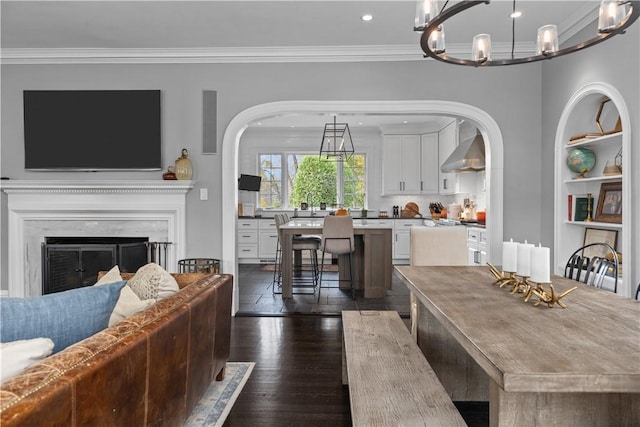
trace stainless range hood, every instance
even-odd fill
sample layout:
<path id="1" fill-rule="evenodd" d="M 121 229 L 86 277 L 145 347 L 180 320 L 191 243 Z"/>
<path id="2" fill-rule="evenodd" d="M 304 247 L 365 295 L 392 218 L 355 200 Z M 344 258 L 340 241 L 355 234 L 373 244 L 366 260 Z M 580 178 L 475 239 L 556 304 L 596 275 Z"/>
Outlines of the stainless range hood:
<path id="1" fill-rule="evenodd" d="M 460 143 L 445 162 L 441 166 L 441 172 L 445 173 L 454 172 L 468 172 L 481 171 L 485 169 L 485 152 L 484 141 L 481 135 L 478 133 L 474 138 L 470 138 L 465 141 Z"/>

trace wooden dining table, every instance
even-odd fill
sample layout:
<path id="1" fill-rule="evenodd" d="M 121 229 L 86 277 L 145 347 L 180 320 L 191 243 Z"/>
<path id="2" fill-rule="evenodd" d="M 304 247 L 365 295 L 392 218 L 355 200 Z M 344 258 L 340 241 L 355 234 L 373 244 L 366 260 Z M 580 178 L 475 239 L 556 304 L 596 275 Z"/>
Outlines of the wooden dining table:
<path id="1" fill-rule="evenodd" d="M 539 300 L 534 296 L 526 303 L 523 293 L 512 292 L 512 286 L 499 287 L 487 267 L 430 267 L 396 266 L 396 271 L 411 291 L 411 331 L 430 364 L 454 401 L 489 401 L 490 426 L 640 426 L 640 302 L 557 276 L 551 276 L 555 291 L 561 293 L 577 285 L 575 290 L 563 298 L 566 308 L 544 304 L 534 305 Z"/>
<path id="2" fill-rule="evenodd" d="M 354 221 L 354 228 L 355 250 L 352 255 L 353 269 L 353 283 L 354 289 L 363 291 L 364 298 L 381 298 L 386 295 L 386 291 L 391 289 L 393 268 L 392 261 L 392 227 L 376 225 L 376 221 Z M 322 234 L 322 218 L 298 218 L 280 226 L 282 253 L 282 298 L 292 298 L 293 290 L 293 269 L 294 263 L 301 263 L 300 259 L 294 261 L 294 254 L 292 248 L 293 236 L 303 234 Z M 338 273 L 341 280 L 340 287 L 344 289 L 350 289 L 348 281 L 349 277 L 348 255 L 339 255 L 338 260 Z"/>

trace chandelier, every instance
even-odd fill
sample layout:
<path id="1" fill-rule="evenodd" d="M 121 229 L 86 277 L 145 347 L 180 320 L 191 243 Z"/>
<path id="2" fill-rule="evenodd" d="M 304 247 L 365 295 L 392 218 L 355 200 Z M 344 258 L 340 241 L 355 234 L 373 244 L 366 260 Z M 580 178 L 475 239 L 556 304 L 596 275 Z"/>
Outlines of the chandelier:
<path id="1" fill-rule="evenodd" d="M 320 150 L 320 160 L 339 161 L 347 161 L 354 153 L 354 148 L 348 124 L 346 123 L 337 123 L 337 119 L 335 115 L 334 118 L 333 123 L 325 123 L 324 130 Z"/>
<path id="2" fill-rule="evenodd" d="M 469 8 L 482 4 L 489 4 L 490 0 L 470 1 L 461 1 L 447 8 L 448 0 L 440 9 L 438 0 L 418 0 L 414 30 L 423 32 L 420 43 L 426 57 L 453 64 L 472 66 L 495 66 L 528 63 L 556 57 L 574 52 L 599 43 L 625 31 L 640 16 L 640 1 L 612 0 L 602 0 L 599 7 L 598 24 L 598 32 L 596 36 L 588 40 L 560 49 L 558 43 L 557 25 L 544 25 L 538 29 L 536 43 L 536 54 L 528 56 L 518 56 L 514 55 L 515 41 L 515 23 L 516 15 L 515 0 L 513 0 L 511 52 L 510 58 L 502 59 L 495 59 L 491 57 L 491 42 L 489 34 L 479 34 L 473 37 L 471 58 L 465 59 L 446 54 L 444 22 Z"/>

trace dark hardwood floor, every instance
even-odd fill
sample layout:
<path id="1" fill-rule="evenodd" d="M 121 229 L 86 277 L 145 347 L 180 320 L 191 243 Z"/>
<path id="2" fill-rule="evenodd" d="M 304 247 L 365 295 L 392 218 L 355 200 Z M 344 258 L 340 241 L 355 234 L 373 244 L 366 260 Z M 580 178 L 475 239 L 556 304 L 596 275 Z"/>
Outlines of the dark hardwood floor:
<path id="1" fill-rule="evenodd" d="M 341 346 L 342 322 L 340 317 L 315 314 L 290 314 L 276 317 L 260 316 L 237 316 L 232 319 L 231 361 L 254 361 L 256 365 L 249 379 L 223 426 L 351 426 L 348 388 L 341 385 Z M 469 426 L 488 426 L 488 405 L 484 403 L 456 404 Z"/>
<path id="2" fill-rule="evenodd" d="M 285 300 L 278 294 L 274 295 L 272 291 L 272 284 L 274 275 L 272 271 L 263 271 L 261 264 L 241 264 L 238 269 L 239 281 L 239 310 L 241 315 L 265 315 L 270 316 L 296 314 L 319 314 L 340 316 L 341 310 L 367 310 L 392 310 L 397 311 L 402 315 L 409 315 L 410 300 L 408 288 L 403 284 L 398 276 L 394 273 L 392 277 L 392 289 L 388 290 L 384 298 L 364 298 L 361 292 L 356 293 L 356 299 L 354 300 L 351 292 L 338 289 L 329 289 L 323 288 L 319 299 L 312 289 L 302 289 L 301 291 L 312 293 L 307 295 L 299 294 L 294 294 L 292 298 Z M 329 280 L 337 280 L 337 273 L 329 272 L 324 275 Z M 326 283 L 332 287 L 336 284 Z"/>
<path id="3" fill-rule="evenodd" d="M 284 302 L 281 295 L 272 295 L 273 272 L 263 271 L 262 265 L 239 265 L 240 289 L 240 311 L 232 320 L 231 361 L 251 361 L 256 363 L 253 372 L 226 420 L 225 426 L 333 426 L 351 426 L 348 387 L 341 385 L 342 320 L 340 316 L 341 310 L 396 310 L 408 321 L 409 309 L 409 291 L 394 273 L 392 288 L 383 299 L 366 299 L 359 295 L 353 300 L 351 293 L 337 289 L 323 290 L 320 300 L 314 295 L 296 295 Z M 486 403 L 462 403 L 457 405 L 469 426 L 488 426 L 488 408 Z"/>
<path id="4" fill-rule="evenodd" d="M 341 319 L 337 317 L 323 317 L 315 315 L 298 315 L 287 317 L 234 317 L 232 324 L 231 361 L 254 361 L 256 365 L 248 381 L 232 409 L 224 426 L 351 426 L 348 391 L 341 383 Z"/>

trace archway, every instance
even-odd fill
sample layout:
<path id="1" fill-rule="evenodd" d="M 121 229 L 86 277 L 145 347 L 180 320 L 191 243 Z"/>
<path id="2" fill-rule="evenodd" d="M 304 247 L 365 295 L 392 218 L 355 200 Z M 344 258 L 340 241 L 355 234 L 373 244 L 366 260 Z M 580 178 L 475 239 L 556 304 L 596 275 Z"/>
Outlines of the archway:
<path id="1" fill-rule="evenodd" d="M 237 187 L 239 143 L 243 133 L 251 121 L 278 114 L 322 114 L 330 111 L 335 114 L 357 113 L 372 114 L 419 114 L 423 115 L 456 117 L 471 121 L 480 131 L 485 141 L 486 167 L 487 232 L 489 243 L 487 259 L 496 264 L 501 264 L 501 246 L 503 239 L 503 142 L 500 130 L 494 119 L 484 111 L 470 105 L 447 101 L 428 100 L 421 101 L 282 101 L 258 105 L 242 111 L 231 120 L 224 134 L 222 148 L 222 204 L 224 208 L 222 214 L 222 271 L 234 273 L 234 294 L 233 313 L 238 312 L 238 272 L 236 260 L 236 227 L 238 194 Z"/>

